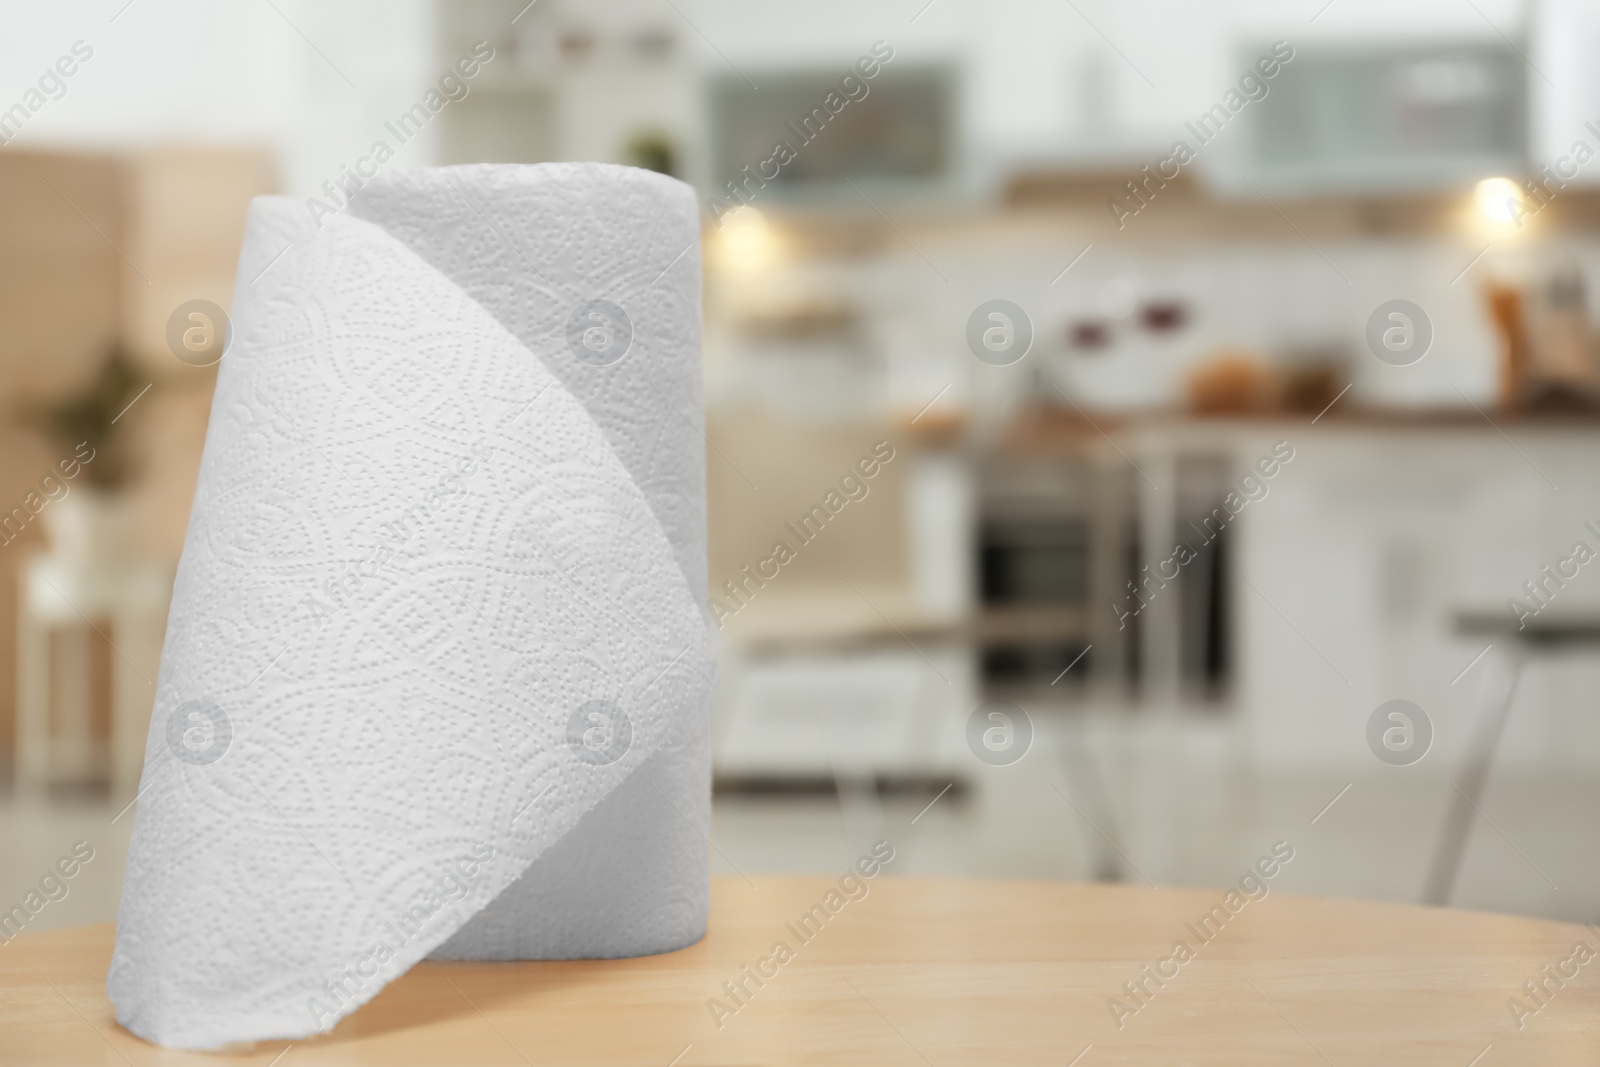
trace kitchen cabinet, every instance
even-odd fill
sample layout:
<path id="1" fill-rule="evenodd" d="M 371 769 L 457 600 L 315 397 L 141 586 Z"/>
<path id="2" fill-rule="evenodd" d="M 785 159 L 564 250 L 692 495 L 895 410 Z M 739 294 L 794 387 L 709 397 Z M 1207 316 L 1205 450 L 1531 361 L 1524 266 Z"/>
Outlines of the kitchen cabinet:
<path id="1" fill-rule="evenodd" d="M 1388 699 L 1412 699 L 1430 715 L 1435 731 L 1433 760 L 1452 766 L 1467 742 L 1486 641 L 1457 635 L 1454 618 L 1462 611 L 1508 612 L 1507 601 L 1583 540 L 1600 552 L 1600 538 L 1583 524 L 1600 520 L 1600 490 L 1591 473 L 1600 462 L 1600 423 L 1494 417 L 1499 429 L 1469 409 L 1457 415 L 1331 415 L 1312 426 L 1309 419 L 1210 420 L 1150 417 L 1103 423 L 1111 441 L 1090 441 L 1068 422 L 1052 447 L 1036 431 L 1024 459 L 1008 454 L 1006 465 L 1057 472 L 1056 493 L 1036 479 L 1034 503 L 1072 501 L 1069 471 L 1084 471 L 1086 456 L 1099 452 L 1113 479 L 1120 466 L 1121 506 L 1103 496 L 1083 514 L 1112 523 L 1112 537 L 1082 557 L 1079 584 L 1094 591 L 1069 598 L 1086 609 L 1080 638 L 1094 642 L 1096 689 L 1065 693 L 1036 678 L 1034 698 L 1138 707 L 1175 707 L 1230 718 L 1251 758 L 1268 765 L 1362 766 L 1371 760 L 1363 730 L 1371 711 Z M 1600 722 L 1590 713 L 1600 661 L 1577 651 L 1530 666 L 1501 753 L 1506 761 L 1593 762 L 1600 760 Z M 1212 507 L 1231 491 L 1239 507 L 1215 553 L 1218 602 L 1198 614 L 1182 584 L 1217 548 L 1203 541 Z M 1556 592 L 1561 610 L 1600 610 L 1600 573 L 1583 570 Z M 1143 569 L 1184 542 L 1197 549 L 1193 562 L 1178 567 L 1177 595 Z M 1139 605 L 1125 583 L 1139 578 L 1145 602 L 1130 633 L 1110 624 Z M 1287 454 L 1274 475 L 1247 481 L 1263 458 Z M 1226 669 L 1209 679 L 1203 668 L 1219 641 Z M 1079 545 L 1080 529 L 1058 539 L 1062 554 Z"/>

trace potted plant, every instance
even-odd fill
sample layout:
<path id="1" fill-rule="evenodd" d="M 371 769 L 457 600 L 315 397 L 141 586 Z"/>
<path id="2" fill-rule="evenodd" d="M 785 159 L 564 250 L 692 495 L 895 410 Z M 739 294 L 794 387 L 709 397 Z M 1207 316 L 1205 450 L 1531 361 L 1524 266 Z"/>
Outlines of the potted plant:
<path id="1" fill-rule="evenodd" d="M 57 459 L 46 481 L 41 482 L 40 506 L 52 554 L 79 569 L 91 570 L 121 557 L 127 543 L 124 489 L 134 473 L 130 455 L 122 437 L 122 418 L 141 388 L 141 374 L 119 345 L 112 347 L 89 383 L 64 396 L 29 406 L 23 412 L 23 420 L 48 440 Z"/>

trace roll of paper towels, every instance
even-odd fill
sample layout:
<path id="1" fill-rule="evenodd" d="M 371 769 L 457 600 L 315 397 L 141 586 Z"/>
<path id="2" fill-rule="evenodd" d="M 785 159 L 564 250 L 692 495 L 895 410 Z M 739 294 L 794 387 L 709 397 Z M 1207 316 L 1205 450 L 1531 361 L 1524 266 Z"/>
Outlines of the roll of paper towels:
<path id="1" fill-rule="evenodd" d="M 651 172 L 598 164 L 434 168 L 370 180 L 345 203 L 258 198 L 250 212 L 233 302 L 233 339 L 222 361 L 162 658 L 107 990 L 124 1027 L 158 1044 L 200 1048 L 324 1032 L 421 959 L 615 958 L 678 949 L 703 936 L 708 909 L 709 719 L 715 640 L 707 619 L 697 205 L 689 187 Z"/>

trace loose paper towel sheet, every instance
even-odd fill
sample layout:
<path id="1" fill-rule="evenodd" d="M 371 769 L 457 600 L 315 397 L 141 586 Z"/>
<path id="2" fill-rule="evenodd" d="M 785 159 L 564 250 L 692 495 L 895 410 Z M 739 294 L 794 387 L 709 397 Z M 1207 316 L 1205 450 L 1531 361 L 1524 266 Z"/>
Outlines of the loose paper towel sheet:
<path id="1" fill-rule="evenodd" d="M 704 452 L 700 429 L 698 216 L 690 188 L 652 173 L 591 163 L 414 170 L 368 182 L 345 209 L 316 219 L 302 202 L 262 197 L 252 205 L 233 303 L 233 342 L 223 360 L 165 643 L 107 990 L 123 1026 L 159 1044 L 198 1048 L 325 1031 L 420 959 L 617 957 L 677 949 L 703 936 L 708 898 L 708 709 L 714 670 L 713 634 L 706 622 Z"/>

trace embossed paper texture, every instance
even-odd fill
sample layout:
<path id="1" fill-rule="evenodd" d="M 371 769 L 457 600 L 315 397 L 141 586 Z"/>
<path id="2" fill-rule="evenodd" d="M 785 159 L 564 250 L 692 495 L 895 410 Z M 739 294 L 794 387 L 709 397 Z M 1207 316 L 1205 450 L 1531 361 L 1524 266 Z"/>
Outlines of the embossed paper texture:
<path id="1" fill-rule="evenodd" d="M 697 212 L 689 187 L 650 172 L 596 164 L 435 168 L 372 180 L 332 214 L 280 197 L 252 205 L 198 485 L 169 618 L 108 986 L 120 1023 L 158 1044 L 198 1048 L 327 1031 L 418 960 L 613 957 L 672 950 L 703 936 L 708 896 L 709 763 L 707 730 L 715 645 L 704 611 L 706 562 Z"/>

